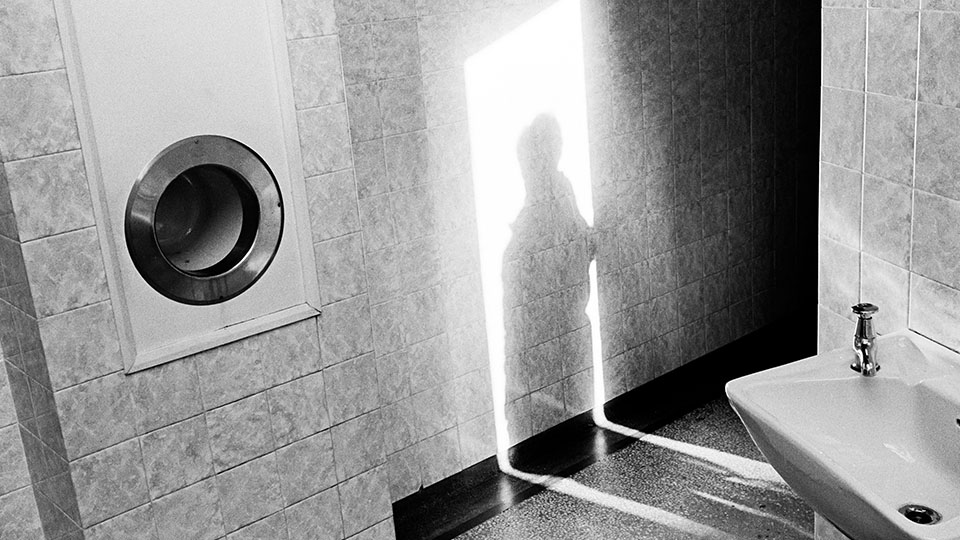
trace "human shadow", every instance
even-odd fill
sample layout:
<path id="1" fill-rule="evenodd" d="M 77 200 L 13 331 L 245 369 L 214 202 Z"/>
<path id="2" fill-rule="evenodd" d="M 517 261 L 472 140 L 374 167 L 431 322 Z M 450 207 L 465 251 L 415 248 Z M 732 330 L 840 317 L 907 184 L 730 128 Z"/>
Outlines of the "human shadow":
<path id="1" fill-rule="evenodd" d="M 511 227 L 512 234 L 503 257 L 503 279 L 505 342 L 506 413 L 511 442 L 515 443 L 593 407 L 593 384 L 590 322 L 585 312 L 590 293 L 589 266 L 593 256 L 591 228 L 579 211 L 572 183 L 558 168 L 563 144 L 560 124 L 553 115 L 541 114 L 521 133 L 517 145 L 517 154 L 526 193 L 524 203 Z"/>

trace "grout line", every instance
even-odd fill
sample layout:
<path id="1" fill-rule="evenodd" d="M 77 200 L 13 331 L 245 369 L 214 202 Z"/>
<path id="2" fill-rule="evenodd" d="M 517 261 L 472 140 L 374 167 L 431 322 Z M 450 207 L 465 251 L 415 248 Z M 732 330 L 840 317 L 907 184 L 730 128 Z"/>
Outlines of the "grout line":
<path id="1" fill-rule="evenodd" d="M 909 252 L 907 264 L 908 278 L 907 301 L 906 313 L 907 317 L 907 325 L 909 329 L 911 317 L 911 292 L 913 278 L 912 273 L 916 215 L 916 183 L 917 169 L 919 109 L 920 61 L 922 11 L 918 9 L 917 13 L 916 70 L 914 100 L 914 122 L 912 168 L 910 214 Z"/>

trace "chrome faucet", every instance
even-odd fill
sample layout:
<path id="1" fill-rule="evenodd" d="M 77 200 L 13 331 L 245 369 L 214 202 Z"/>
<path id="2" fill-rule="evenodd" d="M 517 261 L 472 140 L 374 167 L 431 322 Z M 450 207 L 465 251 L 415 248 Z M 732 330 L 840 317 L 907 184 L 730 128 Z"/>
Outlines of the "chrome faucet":
<path id="1" fill-rule="evenodd" d="M 875 376 L 880 367 L 876 355 L 876 335 L 872 322 L 872 316 L 880 310 L 877 306 L 869 303 L 860 303 L 851 307 L 853 311 L 859 318 L 853 344 L 857 359 L 850 367 L 864 376 L 869 377 Z"/>

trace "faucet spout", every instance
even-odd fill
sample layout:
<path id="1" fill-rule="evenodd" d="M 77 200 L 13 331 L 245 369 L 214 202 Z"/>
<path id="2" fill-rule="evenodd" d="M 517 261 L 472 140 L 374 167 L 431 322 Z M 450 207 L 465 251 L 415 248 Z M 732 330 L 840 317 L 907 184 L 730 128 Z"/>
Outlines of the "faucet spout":
<path id="1" fill-rule="evenodd" d="M 853 342 L 854 350 L 858 358 L 850 367 L 864 376 L 869 377 L 874 377 L 880 368 L 876 354 L 876 333 L 873 328 L 872 317 L 879 309 L 876 305 L 865 303 L 861 303 L 852 307 L 853 311 L 857 314 L 859 318 Z"/>

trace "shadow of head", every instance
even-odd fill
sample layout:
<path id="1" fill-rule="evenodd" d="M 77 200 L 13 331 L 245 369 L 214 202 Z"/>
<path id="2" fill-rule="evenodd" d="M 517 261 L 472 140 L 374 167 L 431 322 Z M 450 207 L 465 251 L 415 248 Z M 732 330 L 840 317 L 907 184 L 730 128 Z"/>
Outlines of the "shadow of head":
<path id="1" fill-rule="evenodd" d="M 553 174 L 557 171 L 562 151 L 562 135 L 559 121 L 551 114 L 540 114 L 521 132 L 517 145 L 517 155 L 528 196 L 549 193 L 551 189 L 551 181 Z"/>

